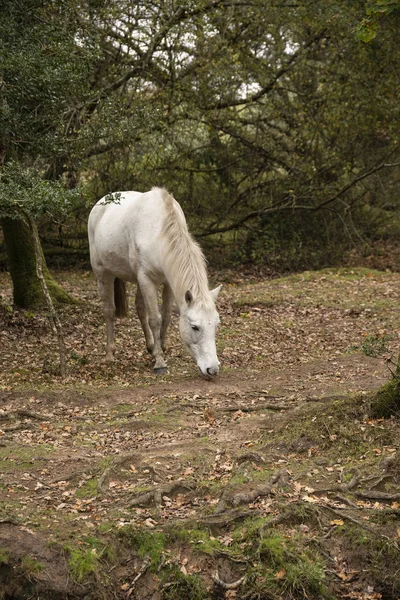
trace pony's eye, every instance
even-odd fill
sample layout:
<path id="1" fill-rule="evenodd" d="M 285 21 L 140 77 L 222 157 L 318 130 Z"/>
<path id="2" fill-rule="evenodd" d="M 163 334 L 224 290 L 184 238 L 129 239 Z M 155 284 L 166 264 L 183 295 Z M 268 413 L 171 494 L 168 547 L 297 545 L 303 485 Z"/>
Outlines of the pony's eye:
<path id="1" fill-rule="evenodd" d="M 195 325 L 191 325 L 192 330 L 197 331 L 199 331 L 199 327 Z"/>

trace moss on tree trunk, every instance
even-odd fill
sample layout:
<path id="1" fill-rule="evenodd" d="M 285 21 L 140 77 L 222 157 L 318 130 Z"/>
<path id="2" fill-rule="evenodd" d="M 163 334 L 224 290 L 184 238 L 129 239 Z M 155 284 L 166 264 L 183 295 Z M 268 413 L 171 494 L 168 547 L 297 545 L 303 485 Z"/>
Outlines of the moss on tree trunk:
<path id="1" fill-rule="evenodd" d="M 400 354 L 399 356 L 396 369 L 391 380 L 380 388 L 372 398 L 371 401 L 371 405 L 370 416 L 373 418 L 389 418 L 392 416 L 400 416 Z"/>
<path id="2" fill-rule="evenodd" d="M 36 264 L 35 250 L 31 232 L 28 226 L 21 220 L 5 218 L 1 220 L 7 251 L 9 269 L 13 284 L 13 298 L 14 304 L 22 308 L 36 308 L 46 304 L 40 282 L 37 275 Z M 42 253 L 44 267 L 43 272 L 47 285 L 53 300 L 56 304 L 61 303 L 72 303 L 75 301 L 55 281 L 45 265 L 45 260 Z"/>

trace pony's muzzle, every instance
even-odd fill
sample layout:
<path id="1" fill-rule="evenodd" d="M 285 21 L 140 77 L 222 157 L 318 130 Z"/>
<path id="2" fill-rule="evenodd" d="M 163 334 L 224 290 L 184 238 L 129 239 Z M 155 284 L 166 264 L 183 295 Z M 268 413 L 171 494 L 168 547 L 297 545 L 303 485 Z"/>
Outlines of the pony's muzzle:
<path id="1" fill-rule="evenodd" d="M 201 374 L 207 379 L 212 379 L 216 377 L 218 375 L 220 363 L 219 362 L 215 365 L 207 368 L 203 370 L 199 365 L 199 367 Z"/>
<path id="2" fill-rule="evenodd" d="M 215 377 L 217 375 L 219 371 L 219 367 L 213 367 L 211 368 L 207 368 L 207 372 L 208 376 L 213 377 Z"/>

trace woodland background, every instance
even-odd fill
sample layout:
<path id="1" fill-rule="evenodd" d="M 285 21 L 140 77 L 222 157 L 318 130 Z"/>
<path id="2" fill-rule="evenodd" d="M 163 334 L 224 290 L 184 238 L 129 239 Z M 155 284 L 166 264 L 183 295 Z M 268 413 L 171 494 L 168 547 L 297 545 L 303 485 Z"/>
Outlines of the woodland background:
<path id="1" fill-rule="evenodd" d="M 32 219 L 37 225 L 48 262 L 55 267 L 87 262 L 86 219 L 91 206 L 108 192 L 129 189 L 144 191 L 154 186 L 165 186 L 181 202 L 192 230 L 215 266 L 249 263 L 280 271 L 319 268 L 344 262 L 350 256 L 384 255 L 379 266 L 396 268 L 398 254 L 393 254 L 400 233 L 398 184 L 400 179 L 399 120 L 400 53 L 395 44 L 400 21 L 398 0 L 313 2 L 308 0 L 218 0 L 117 2 L 108 0 L 6 1 L 2 4 L 0 26 L 0 215 L 7 246 L 2 245 L 1 265 L 9 268 L 13 279 L 15 304 L 26 307 L 40 302 L 40 290 L 33 291 L 37 271 L 32 260 Z"/>

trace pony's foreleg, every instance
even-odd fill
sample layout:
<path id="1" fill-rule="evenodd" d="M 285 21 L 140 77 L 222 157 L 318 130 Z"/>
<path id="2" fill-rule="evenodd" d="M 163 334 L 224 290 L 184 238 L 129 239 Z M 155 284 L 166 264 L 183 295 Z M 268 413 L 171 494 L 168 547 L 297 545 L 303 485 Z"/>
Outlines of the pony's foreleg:
<path id="1" fill-rule="evenodd" d="M 103 276 L 98 278 L 98 290 L 103 302 L 103 313 L 105 318 L 107 339 L 106 354 L 106 360 L 110 362 L 114 360 L 114 352 L 115 348 L 114 341 L 115 307 L 114 296 L 114 277 L 107 277 Z"/>
<path id="2" fill-rule="evenodd" d="M 161 312 L 162 320 L 160 335 L 161 345 L 163 351 L 165 352 L 166 347 L 165 346 L 166 334 L 169 323 L 170 323 L 172 306 L 174 300 L 173 295 L 171 288 L 168 284 L 164 284 L 162 298 L 163 299 Z"/>
<path id="3" fill-rule="evenodd" d="M 146 346 L 149 353 L 153 352 L 154 345 L 154 341 L 152 332 L 149 326 L 148 317 L 145 304 L 143 298 L 140 288 L 139 284 L 137 284 L 137 289 L 136 293 L 135 302 L 137 312 L 144 334 L 146 342 Z"/>
<path id="4" fill-rule="evenodd" d="M 150 329 L 153 337 L 153 342 L 152 355 L 155 361 L 153 369 L 156 374 L 162 374 L 167 372 L 167 369 L 161 345 L 161 339 L 160 334 L 161 330 L 162 318 L 158 307 L 157 286 L 151 279 L 141 272 L 137 278 L 147 315 L 148 323 Z"/>

